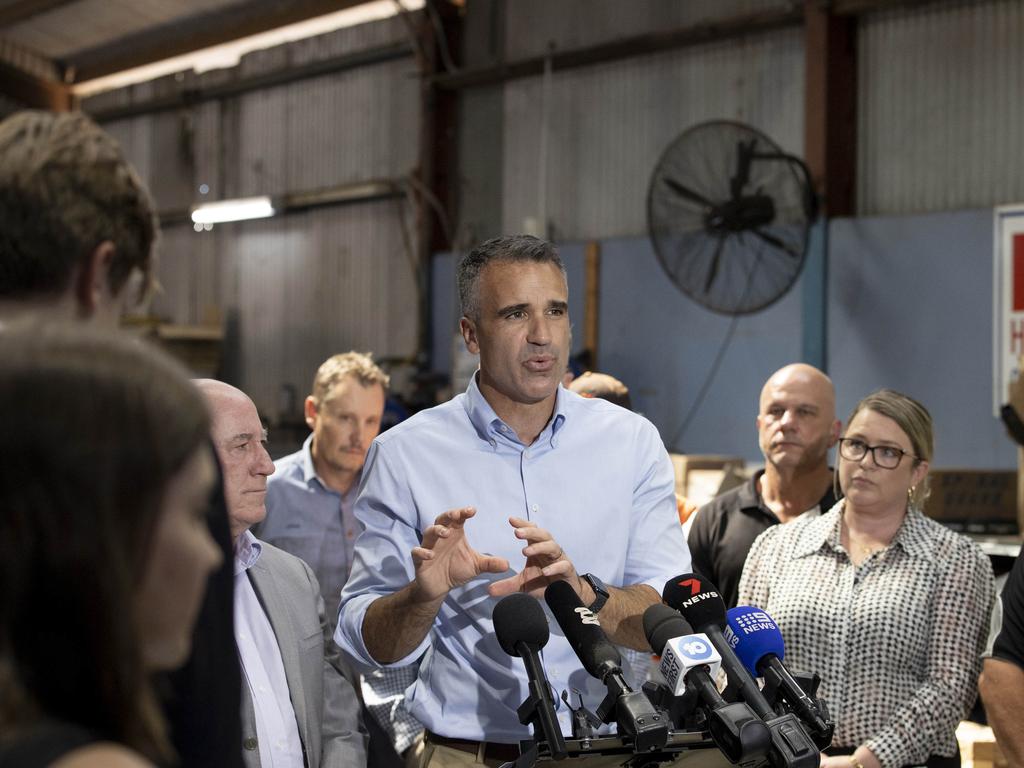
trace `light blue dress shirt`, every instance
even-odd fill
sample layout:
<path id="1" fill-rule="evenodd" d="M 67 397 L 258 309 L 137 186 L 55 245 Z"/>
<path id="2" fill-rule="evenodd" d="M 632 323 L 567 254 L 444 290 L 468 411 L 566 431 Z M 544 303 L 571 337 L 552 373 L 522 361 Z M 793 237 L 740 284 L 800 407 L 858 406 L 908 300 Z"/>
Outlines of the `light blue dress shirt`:
<path id="1" fill-rule="evenodd" d="M 356 542 L 353 568 L 343 592 L 336 642 L 363 669 L 378 666 L 366 650 L 360 631 L 365 613 L 372 601 L 401 589 L 415 577 L 410 551 L 439 514 L 456 507 L 474 506 L 478 513 L 465 524 L 469 542 L 476 550 L 507 558 L 516 573 L 524 567 L 523 542 L 516 538 L 507 518 L 525 517 L 551 533 L 581 574 L 591 572 L 613 587 L 647 583 L 660 594 L 666 580 L 690 569 L 690 558 L 677 516 L 672 466 L 656 429 L 648 420 L 600 399 L 585 399 L 559 387 L 554 416 L 531 447 L 523 445 L 483 398 L 474 378 L 466 392 L 447 403 L 422 412 L 377 437 L 369 451 L 355 512 L 365 529 Z M 407 707 L 429 730 L 448 737 L 512 743 L 530 734 L 518 721 L 516 709 L 527 696 L 527 677 L 521 660 L 507 655 L 496 641 L 491 616 L 497 601 L 487 593 L 488 584 L 511 574 L 485 575 L 450 592 L 423 644 L 391 666 L 407 665 L 425 653 L 417 680 L 407 692 Z M 596 709 L 606 692 L 600 682 L 588 676 L 550 615 L 551 637 L 542 654 L 548 677 L 558 694 L 570 687 L 580 690 L 588 707 Z M 562 731 L 570 733 L 570 714 L 559 701 Z"/>
<path id="2" fill-rule="evenodd" d="M 359 485 L 354 484 L 347 493 L 342 494 L 326 486 L 316 474 L 311 453 L 312 433 L 299 451 L 275 461 L 276 472 L 267 479 L 266 518 L 252 531 L 258 538 L 298 557 L 309 565 L 318 580 L 328 613 L 334 617 L 338 608 L 341 590 L 351 567 L 354 544 L 360 528 L 353 511 Z"/>

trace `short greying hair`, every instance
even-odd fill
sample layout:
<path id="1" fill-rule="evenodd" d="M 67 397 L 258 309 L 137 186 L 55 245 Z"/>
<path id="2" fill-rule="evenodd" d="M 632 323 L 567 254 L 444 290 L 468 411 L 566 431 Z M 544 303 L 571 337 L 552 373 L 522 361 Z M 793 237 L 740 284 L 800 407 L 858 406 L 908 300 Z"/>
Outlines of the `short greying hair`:
<path id="1" fill-rule="evenodd" d="M 557 250 L 553 244 L 530 235 L 521 234 L 494 238 L 486 241 L 474 249 L 463 258 L 457 269 L 457 282 L 462 316 L 475 320 L 479 319 L 478 292 L 479 277 L 485 266 L 492 262 L 525 262 L 548 263 L 557 267 L 565 278 L 566 270 Z"/>
<path id="2" fill-rule="evenodd" d="M 349 376 L 353 377 L 365 388 L 378 383 L 386 394 L 391 378 L 372 360 L 372 353 L 349 352 L 334 355 L 321 364 L 314 378 L 311 396 L 318 409 L 329 396 L 334 388 Z"/>
<path id="3" fill-rule="evenodd" d="M 111 291 L 118 294 L 136 267 L 144 274 L 140 300 L 153 285 L 153 245 L 158 229 L 150 194 L 125 159 L 117 142 L 82 113 L 53 113 L 38 111 L 21 111 L 0 122 L 0 296 L 17 299 L 61 294 L 68 289 L 73 273 L 103 241 L 112 241 L 116 250 L 107 276 Z"/>

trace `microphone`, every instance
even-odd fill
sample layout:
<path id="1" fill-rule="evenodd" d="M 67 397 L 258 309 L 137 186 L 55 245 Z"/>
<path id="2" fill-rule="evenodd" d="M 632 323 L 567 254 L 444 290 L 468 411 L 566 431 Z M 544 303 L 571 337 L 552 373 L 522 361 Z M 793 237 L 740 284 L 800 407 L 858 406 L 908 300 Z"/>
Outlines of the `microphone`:
<path id="1" fill-rule="evenodd" d="M 502 649 L 511 656 L 523 658 L 528 677 L 530 694 L 518 710 L 519 721 L 524 725 L 532 724 L 535 738 L 539 729 L 542 734 L 553 759 L 559 760 L 567 756 L 566 745 L 557 720 L 551 689 L 540 661 L 539 652 L 549 641 L 548 622 L 538 601 L 526 594 L 516 593 L 505 597 L 495 606 L 492 616 L 496 636 Z"/>
<path id="2" fill-rule="evenodd" d="M 687 573 L 669 580 L 662 591 L 665 604 L 677 609 L 698 631 L 705 633 L 720 655 L 730 681 L 739 691 L 740 695 L 766 723 L 771 731 L 773 747 L 770 759 L 775 766 L 793 766 L 801 768 L 816 768 L 820 762 L 819 751 L 806 732 L 796 715 L 790 713 L 780 716 L 775 713 L 753 678 L 748 672 L 723 635 L 722 629 L 726 624 L 725 604 L 715 586 L 705 578 L 695 573 Z"/>
<path id="3" fill-rule="evenodd" d="M 658 712 L 642 692 L 633 691 L 624 678 L 621 666 L 621 657 L 617 649 L 607 638 L 596 615 L 584 606 L 574 589 L 564 580 L 551 582 L 545 591 L 545 600 L 570 645 L 590 675 L 602 681 L 608 692 L 597 713 L 603 722 L 611 723 L 613 709 L 619 734 L 634 738 L 634 751 L 638 753 L 664 749 L 668 740 L 668 725 L 664 716 Z"/>
<path id="4" fill-rule="evenodd" d="M 674 696 L 681 696 L 690 688 L 695 689 L 703 705 L 708 728 L 714 742 L 729 761 L 735 764 L 763 758 L 771 748 L 771 734 L 765 723 L 743 702 L 727 703 L 718 692 L 714 679 L 722 660 L 706 635 L 693 633 L 692 627 L 672 608 L 659 604 L 650 606 L 643 615 L 644 632 L 653 651 L 661 656 L 660 670 Z"/>
<path id="5" fill-rule="evenodd" d="M 730 682 L 738 688 L 741 695 L 761 718 L 770 718 L 775 714 L 753 679 L 723 637 L 722 630 L 726 623 L 725 605 L 716 588 L 710 582 L 696 574 L 690 573 L 669 580 L 662 591 L 665 604 L 679 611 L 690 624 L 707 635 L 721 655 Z"/>
<path id="6" fill-rule="evenodd" d="M 776 623 L 767 612 L 755 607 L 741 606 L 730 609 L 727 613 L 728 626 L 724 635 L 739 659 L 751 674 L 765 677 L 766 683 L 780 691 L 783 697 L 804 721 L 816 732 L 831 734 L 832 728 L 821 715 L 817 706 L 795 679 L 783 663 L 785 648 L 783 637 Z"/>

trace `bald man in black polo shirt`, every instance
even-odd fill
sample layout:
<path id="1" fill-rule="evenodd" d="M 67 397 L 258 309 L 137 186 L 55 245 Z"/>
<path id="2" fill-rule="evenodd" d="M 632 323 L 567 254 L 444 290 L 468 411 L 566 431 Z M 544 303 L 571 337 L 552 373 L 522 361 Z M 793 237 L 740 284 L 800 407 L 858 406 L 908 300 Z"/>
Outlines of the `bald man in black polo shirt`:
<path id="1" fill-rule="evenodd" d="M 698 510 L 688 537 L 694 570 L 710 579 L 717 587 L 729 607 L 735 606 L 740 578 L 749 549 L 757 536 L 772 525 L 788 522 L 806 513 L 826 513 L 835 502 L 832 472 L 828 464 L 828 452 L 838 439 L 841 425 L 835 414 L 835 395 L 831 380 L 818 369 L 806 364 L 791 364 L 775 372 L 763 386 L 756 420 L 760 447 L 766 461 L 765 469 L 746 483 L 717 497 Z"/>

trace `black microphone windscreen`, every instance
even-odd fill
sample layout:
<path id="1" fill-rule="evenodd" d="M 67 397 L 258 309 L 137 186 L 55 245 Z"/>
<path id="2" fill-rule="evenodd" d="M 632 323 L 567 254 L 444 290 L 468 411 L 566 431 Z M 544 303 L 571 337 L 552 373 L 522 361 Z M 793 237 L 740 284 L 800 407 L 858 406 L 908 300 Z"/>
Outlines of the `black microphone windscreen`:
<path id="1" fill-rule="evenodd" d="M 514 593 L 500 600 L 494 609 L 492 616 L 496 636 L 503 650 L 511 656 L 521 656 L 516 647 L 520 642 L 524 642 L 538 650 L 546 645 L 549 639 L 549 629 L 547 619 L 539 602 L 529 595 L 522 593 Z"/>
<path id="2" fill-rule="evenodd" d="M 667 642 L 674 638 L 693 634 L 693 629 L 685 619 L 675 610 L 663 604 L 656 604 L 648 607 L 643 614 L 643 626 L 646 637 L 654 653 L 660 655 L 664 649 Z"/>
<path id="3" fill-rule="evenodd" d="M 570 645 L 580 659 L 588 673 L 601 680 L 604 676 L 606 665 L 621 667 L 621 655 L 602 630 L 595 615 L 587 609 L 569 583 L 562 579 L 549 584 L 545 591 L 545 600 Z"/>
<path id="4" fill-rule="evenodd" d="M 710 581 L 696 573 L 686 573 L 667 581 L 662 594 L 665 604 L 679 611 L 692 626 L 700 630 L 710 625 L 723 628 L 726 622 L 726 607 L 716 587 Z"/>

